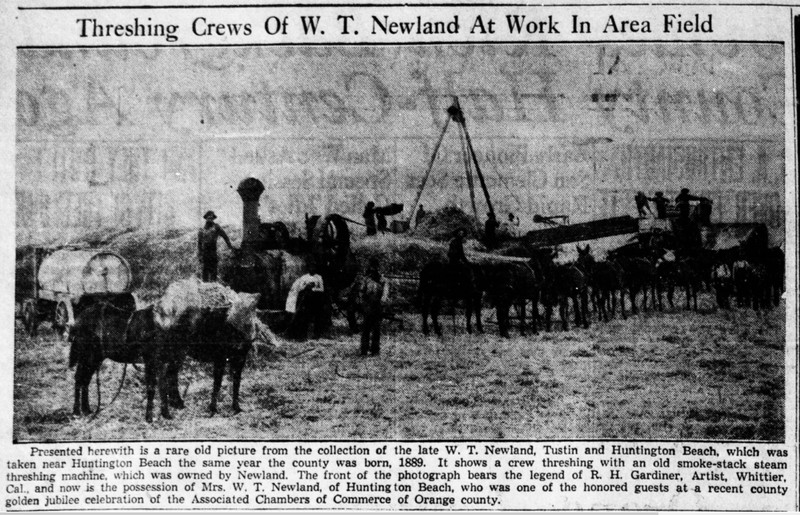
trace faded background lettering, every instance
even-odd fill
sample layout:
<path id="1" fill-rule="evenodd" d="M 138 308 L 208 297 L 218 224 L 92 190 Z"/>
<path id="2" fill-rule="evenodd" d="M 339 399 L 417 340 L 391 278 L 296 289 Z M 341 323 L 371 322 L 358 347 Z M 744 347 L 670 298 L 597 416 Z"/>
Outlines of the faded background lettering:
<path id="1" fill-rule="evenodd" d="M 533 214 L 566 214 L 575 221 L 635 213 L 633 194 L 661 190 L 673 197 L 683 185 L 715 201 L 714 221 L 762 221 L 781 227 L 784 207 L 784 48 L 780 45 L 722 44 L 486 45 L 440 46 L 27 50 L 18 52 L 16 193 L 18 244 L 67 241 L 92 230 L 144 226 L 159 229 L 200 225 L 202 212 L 214 208 L 223 223 L 239 224 L 241 204 L 234 188 L 243 177 L 256 176 L 267 186 L 261 209 L 262 220 L 300 220 L 304 213 L 338 212 L 358 219 L 366 201 L 412 203 L 453 95 L 458 95 L 498 212 L 513 211 L 530 224 Z M 470 210 L 460 142 L 454 126 L 446 137 L 422 202 L 430 209 L 453 203 Z"/>

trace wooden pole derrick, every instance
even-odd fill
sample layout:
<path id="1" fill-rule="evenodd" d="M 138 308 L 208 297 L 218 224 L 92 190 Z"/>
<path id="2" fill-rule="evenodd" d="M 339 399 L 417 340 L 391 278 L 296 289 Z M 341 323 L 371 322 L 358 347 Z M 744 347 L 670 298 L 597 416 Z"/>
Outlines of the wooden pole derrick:
<path id="1" fill-rule="evenodd" d="M 465 174 L 470 195 L 470 199 L 477 229 L 480 233 L 481 226 L 475 196 L 474 180 L 470 163 L 470 159 L 474 166 L 490 213 L 494 217 L 495 213 L 484 177 L 479 164 L 466 124 L 465 118 L 457 96 L 454 96 L 452 105 L 447 109 L 448 117 L 436 143 L 424 177 L 418 189 L 410 214 L 409 223 L 413 217 L 430 174 L 437 155 L 451 119 L 461 126 L 463 141 L 466 145 L 462 149 L 464 153 Z"/>

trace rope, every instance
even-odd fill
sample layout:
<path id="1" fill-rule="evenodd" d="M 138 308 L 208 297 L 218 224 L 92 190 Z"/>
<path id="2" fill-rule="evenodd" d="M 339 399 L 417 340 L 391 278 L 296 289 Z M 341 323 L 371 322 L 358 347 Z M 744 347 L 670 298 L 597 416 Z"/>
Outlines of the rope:
<path id="1" fill-rule="evenodd" d="M 115 401 L 123 388 L 127 370 L 127 363 L 123 363 L 123 371 L 119 386 L 111 401 L 109 403 L 105 408 L 111 407 Z M 102 409 L 99 404 L 100 393 L 99 386 L 99 369 L 98 371 L 98 407 L 97 411 L 93 414 L 91 418 L 93 419 L 97 417 Z"/>
<path id="2" fill-rule="evenodd" d="M 409 215 L 409 222 L 413 217 L 413 216 L 416 211 L 418 204 L 430 175 L 441 144 L 450 122 L 450 116 L 448 116 L 435 146 L 425 175 L 422 182 L 419 187 Z"/>
<path id="3" fill-rule="evenodd" d="M 519 209 L 523 209 L 523 205 L 520 199 L 516 195 L 499 172 L 494 167 L 493 170 L 497 176 L 501 183 L 515 200 Z"/>

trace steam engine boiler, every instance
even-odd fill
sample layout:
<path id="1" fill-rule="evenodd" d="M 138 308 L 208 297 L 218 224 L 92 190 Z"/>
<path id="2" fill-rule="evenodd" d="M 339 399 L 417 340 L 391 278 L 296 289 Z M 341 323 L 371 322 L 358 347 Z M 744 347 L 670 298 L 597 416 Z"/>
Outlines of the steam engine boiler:
<path id="1" fill-rule="evenodd" d="M 265 188 L 260 180 L 250 177 L 241 181 L 236 190 L 243 201 L 243 237 L 240 250 L 223 272 L 224 279 L 236 291 L 261 294 L 260 309 L 275 311 L 283 311 L 288 293 L 294 281 L 306 272 L 308 264 L 313 262 L 323 279 L 326 292 L 332 301 L 338 303 L 341 293 L 354 282 L 358 269 L 357 263 L 350 251 L 350 231 L 344 218 L 337 214 L 306 216 L 304 237 L 291 237 L 287 226 L 282 222 L 262 223 L 259 214 L 259 200 Z"/>

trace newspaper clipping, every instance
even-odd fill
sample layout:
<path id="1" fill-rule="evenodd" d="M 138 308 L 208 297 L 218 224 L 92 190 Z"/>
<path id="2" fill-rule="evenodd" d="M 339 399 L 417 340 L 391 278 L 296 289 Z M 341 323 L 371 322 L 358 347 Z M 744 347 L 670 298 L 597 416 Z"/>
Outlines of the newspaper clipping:
<path id="1" fill-rule="evenodd" d="M 0 329 L 4 337 L 0 391 L 0 507 L 7 512 L 97 510 L 497 511 L 578 510 L 783 511 L 798 510 L 797 195 L 797 43 L 800 3 L 471 3 L 175 2 L 15 0 L 0 7 L 2 140 Z"/>

